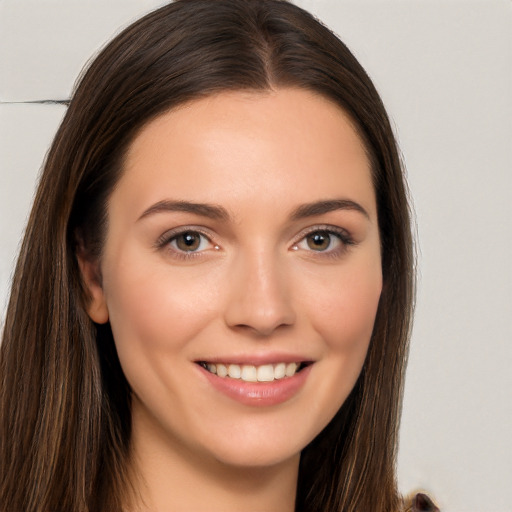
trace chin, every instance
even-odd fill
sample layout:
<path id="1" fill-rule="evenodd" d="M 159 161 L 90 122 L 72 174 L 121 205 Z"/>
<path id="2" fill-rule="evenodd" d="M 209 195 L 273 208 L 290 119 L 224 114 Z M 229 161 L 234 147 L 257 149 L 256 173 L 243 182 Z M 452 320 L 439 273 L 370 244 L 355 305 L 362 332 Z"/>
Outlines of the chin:
<path id="1" fill-rule="evenodd" d="M 279 446 L 275 443 L 259 444 L 248 443 L 246 442 L 242 450 L 235 446 L 221 450 L 216 450 L 214 454 L 215 460 L 225 466 L 243 469 L 262 469 L 293 463 L 298 463 L 301 451 L 298 447 L 284 446 Z"/>
<path id="2" fill-rule="evenodd" d="M 210 431 L 208 438 L 203 443 L 203 450 L 207 452 L 217 461 L 224 465 L 241 468 L 262 468 L 276 466 L 289 463 L 298 463 L 302 449 L 310 443 L 322 429 L 323 425 L 309 425 L 302 424 L 302 429 L 298 427 L 297 420 L 292 423 L 279 421 L 279 418 L 261 417 L 255 420 L 253 416 L 248 422 L 239 422 L 226 431 L 215 433 Z"/>

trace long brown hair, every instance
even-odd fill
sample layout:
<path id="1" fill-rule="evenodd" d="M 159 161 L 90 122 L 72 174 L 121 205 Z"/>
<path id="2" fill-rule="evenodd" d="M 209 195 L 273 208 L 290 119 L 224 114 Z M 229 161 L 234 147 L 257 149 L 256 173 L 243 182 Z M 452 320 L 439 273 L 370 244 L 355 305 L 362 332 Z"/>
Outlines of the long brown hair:
<path id="1" fill-rule="evenodd" d="M 93 258 L 100 257 L 106 229 L 106 202 L 122 171 L 125 150 L 141 128 L 158 115 L 186 101 L 227 90 L 267 90 L 280 87 L 297 87 L 315 91 L 335 102 L 352 118 L 370 157 L 377 202 L 382 251 L 383 290 L 368 354 L 355 388 L 330 424 L 302 451 L 296 509 L 311 512 L 397 511 L 402 507 L 395 481 L 397 434 L 413 299 L 413 264 L 408 204 L 398 151 L 385 109 L 369 77 L 345 45 L 307 12 L 283 0 L 179 0 L 145 16 L 121 33 L 100 53 L 80 81 L 48 155 L 26 231 L 14 277 L 0 352 L 0 512 L 93 512 L 121 510 L 129 479 L 126 474 L 130 439 L 130 389 L 122 373 L 109 326 L 94 325 L 86 313 L 87 297 L 76 259 L 77 244 Z"/>

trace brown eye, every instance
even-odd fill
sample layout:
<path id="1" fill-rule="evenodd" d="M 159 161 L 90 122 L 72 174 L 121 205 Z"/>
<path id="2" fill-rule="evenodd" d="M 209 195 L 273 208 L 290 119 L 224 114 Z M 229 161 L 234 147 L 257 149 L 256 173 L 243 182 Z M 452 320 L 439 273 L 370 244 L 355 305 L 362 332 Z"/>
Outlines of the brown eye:
<path id="1" fill-rule="evenodd" d="M 185 252 L 192 252 L 196 251 L 200 248 L 202 240 L 205 237 L 199 233 L 191 231 L 187 231 L 178 235 L 173 239 L 173 243 L 178 250 Z"/>
<path id="2" fill-rule="evenodd" d="M 333 235 L 326 231 L 318 231 L 313 233 L 312 233 L 306 237 L 307 246 L 312 250 L 317 251 L 325 251 L 331 246 L 332 240 Z"/>

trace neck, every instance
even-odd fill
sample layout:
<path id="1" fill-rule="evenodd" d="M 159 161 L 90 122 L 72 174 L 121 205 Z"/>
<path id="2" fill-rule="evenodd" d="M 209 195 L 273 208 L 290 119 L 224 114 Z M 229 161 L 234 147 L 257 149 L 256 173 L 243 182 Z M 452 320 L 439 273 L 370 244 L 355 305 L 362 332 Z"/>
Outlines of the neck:
<path id="1" fill-rule="evenodd" d="M 293 512 L 294 508 L 300 455 L 274 465 L 262 467 L 232 466 L 186 446 L 162 432 L 150 432 L 138 427 L 138 422 L 134 420 L 132 435 L 131 468 L 134 497 L 125 509 L 130 512 L 241 512 Z"/>

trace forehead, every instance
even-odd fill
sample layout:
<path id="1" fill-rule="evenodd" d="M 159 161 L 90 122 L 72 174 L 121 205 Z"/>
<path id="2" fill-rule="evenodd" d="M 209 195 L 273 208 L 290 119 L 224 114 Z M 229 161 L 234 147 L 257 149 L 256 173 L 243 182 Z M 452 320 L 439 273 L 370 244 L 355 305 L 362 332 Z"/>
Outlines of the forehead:
<path id="1" fill-rule="evenodd" d="M 313 200 L 344 196 L 355 196 L 370 213 L 375 212 L 374 197 L 369 161 L 363 144 L 350 119 L 337 105 L 321 96 L 301 89 L 280 89 L 267 92 L 226 92 L 187 103 L 174 110 L 161 115 L 143 128 L 130 146 L 126 156 L 123 175 L 113 195 L 122 196 L 132 204 L 134 213 L 152 204 L 168 198 L 216 203 L 225 201 L 234 211 L 249 205 L 262 209 L 280 205 L 284 207 Z"/>

